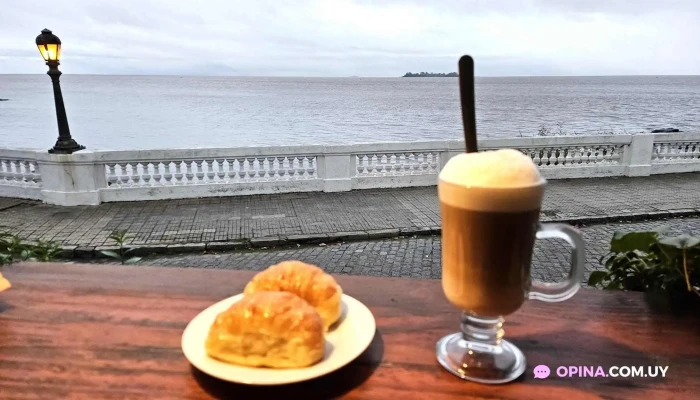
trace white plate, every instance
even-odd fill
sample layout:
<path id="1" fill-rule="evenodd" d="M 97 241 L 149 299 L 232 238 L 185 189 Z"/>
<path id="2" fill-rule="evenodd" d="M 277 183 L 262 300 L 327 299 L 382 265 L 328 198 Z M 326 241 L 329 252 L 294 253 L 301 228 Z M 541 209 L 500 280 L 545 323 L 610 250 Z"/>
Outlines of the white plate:
<path id="1" fill-rule="evenodd" d="M 182 351 L 191 364 L 204 373 L 226 381 L 254 385 L 276 385 L 293 383 L 312 379 L 332 372 L 348 364 L 360 355 L 370 344 L 374 336 L 376 328 L 375 320 L 370 310 L 362 303 L 350 296 L 343 294 L 342 299 L 343 313 L 340 320 L 326 335 L 326 350 L 323 360 L 307 368 L 285 369 L 255 368 L 226 363 L 209 357 L 206 353 L 204 344 L 209 330 L 217 315 L 242 298 L 243 293 L 221 301 L 204 310 L 193 319 L 185 329 L 182 338 Z"/>

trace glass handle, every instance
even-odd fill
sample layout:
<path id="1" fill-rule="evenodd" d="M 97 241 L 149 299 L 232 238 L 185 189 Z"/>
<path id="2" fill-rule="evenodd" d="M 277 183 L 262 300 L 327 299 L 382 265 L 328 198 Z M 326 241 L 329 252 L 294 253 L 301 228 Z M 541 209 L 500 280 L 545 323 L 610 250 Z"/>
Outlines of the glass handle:
<path id="1" fill-rule="evenodd" d="M 563 281 L 554 283 L 550 283 L 533 280 L 531 286 L 528 298 L 548 302 L 557 302 L 564 301 L 570 298 L 579 290 L 583 276 L 585 261 L 585 246 L 583 238 L 580 232 L 571 226 L 566 224 L 539 224 L 537 234 L 537 239 L 546 239 L 555 238 L 564 239 L 572 248 L 571 264 L 568 278 Z"/>

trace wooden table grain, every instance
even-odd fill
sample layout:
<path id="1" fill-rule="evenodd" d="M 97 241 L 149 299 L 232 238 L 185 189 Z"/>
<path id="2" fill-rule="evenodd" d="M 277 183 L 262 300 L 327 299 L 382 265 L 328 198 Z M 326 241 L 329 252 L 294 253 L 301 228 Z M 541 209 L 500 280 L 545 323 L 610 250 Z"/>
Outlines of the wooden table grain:
<path id="1" fill-rule="evenodd" d="M 439 281 L 347 276 L 336 277 L 347 293 L 365 303 L 377 318 L 377 331 L 370 348 L 348 366 L 317 380 L 280 387 L 251 387 L 223 382 L 209 377 L 191 367 L 180 350 L 181 331 L 196 314 L 218 300 L 240 293 L 253 272 L 196 269 L 56 264 L 18 264 L 2 269 L 14 287 L 0 294 L 0 399 L 7 399 L 293 399 L 345 398 L 350 399 L 461 399 L 484 398 L 525 399 L 652 398 L 687 399 L 700 397 L 700 319 L 694 315 L 676 316 L 650 311 L 639 293 L 607 292 L 584 289 L 568 302 L 553 304 L 530 302 L 505 321 L 506 336 L 526 353 L 528 369 L 518 381 L 498 387 L 465 382 L 451 375 L 437 364 L 434 353 L 435 342 L 443 335 L 458 330 L 459 312 L 445 300 Z M 555 371 L 558 366 L 652 366 L 670 366 L 665 378 L 609 378 L 557 377 Z M 553 371 L 549 379 L 533 379 L 533 366 L 547 364 Z"/>

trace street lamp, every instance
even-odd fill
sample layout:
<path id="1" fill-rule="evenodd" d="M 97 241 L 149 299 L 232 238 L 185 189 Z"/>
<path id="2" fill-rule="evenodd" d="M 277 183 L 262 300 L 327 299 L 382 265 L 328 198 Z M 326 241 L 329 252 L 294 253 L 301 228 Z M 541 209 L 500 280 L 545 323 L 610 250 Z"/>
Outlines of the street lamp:
<path id="1" fill-rule="evenodd" d="M 44 29 L 36 39 L 36 44 L 49 69 L 47 73 L 51 78 L 53 85 L 54 96 L 59 135 L 55 146 L 48 152 L 55 154 L 70 154 L 77 151 L 85 149 L 85 147 L 79 144 L 71 137 L 61 90 L 60 85 L 59 78 L 62 73 L 58 69 L 61 50 L 61 40 L 48 29 Z"/>

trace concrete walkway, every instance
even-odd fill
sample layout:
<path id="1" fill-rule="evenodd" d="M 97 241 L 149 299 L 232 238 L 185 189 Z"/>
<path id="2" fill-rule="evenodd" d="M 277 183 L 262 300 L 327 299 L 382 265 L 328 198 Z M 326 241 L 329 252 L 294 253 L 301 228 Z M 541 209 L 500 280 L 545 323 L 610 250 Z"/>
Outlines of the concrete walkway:
<path id="1" fill-rule="evenodd" d="M 58 207 L 35 202 L 5 199 L 0 202 L 0 225 L 26 239 L 33 240 L 53 240 L 63 245 L 69 256 L 90 257 L 96 249 L 113 245 L 107 237 L 113 230 L 126 229 L 133 237 L 130 244 L 142 247 L 142 252 L 177 252 L 211 250 L 229 250 L 246 246 L 263 247 L 300 243 L 313 243 L 384 238 L 401 235 L 434 234 L 439 232 L 440 219 L 435 187 L 356 191 L 341 193 L 307 193 L 124 203 L 108 203 L 98 206 Z M 672 216 L 687 216 L 700 214 L 700 174 L 690 173 L 634 178 L 624 177 L 549 181 L 542 212 L 542 220 L 586 224 L 621 220 L 654 219 Z"/>
<path id="2" fill-rule="evenodd" d="M 158 255 L 145 258 L 138 264 L 168 267 L 249 270 L 262 270 L 273 264 L 286 260 L 297 259 L 319 265 L 327 271 L 336 274 L 365 275 L 439 279 L 441 275 L 441 238 L 437 236 L 424 236 L 413 238 L 401 238 L 299 247 L 294 246 L 280 249 L 256 250 L 200 254 Z M 608 253 L 610 241 L 615 231 L 653 230 L 663 226 L 668 227 L 667 235 L 671 236 L 684 233 L 696 236 L 700 235 L 700 217 L 687 217 L 649 221 L 610 223 L 581 227 L 586 245 L 586 269 L 583 283 L 587 281 L 591 271 L 603 268 L 598 259 Z M 537 240 L 532 259 L 532 274 L 534 278 L 548 282 L 561 281 L 567 271 L 571 254 L 570 247 L 562 240 Z M 102 262 L 106 260 L 92 260 Z"/>

